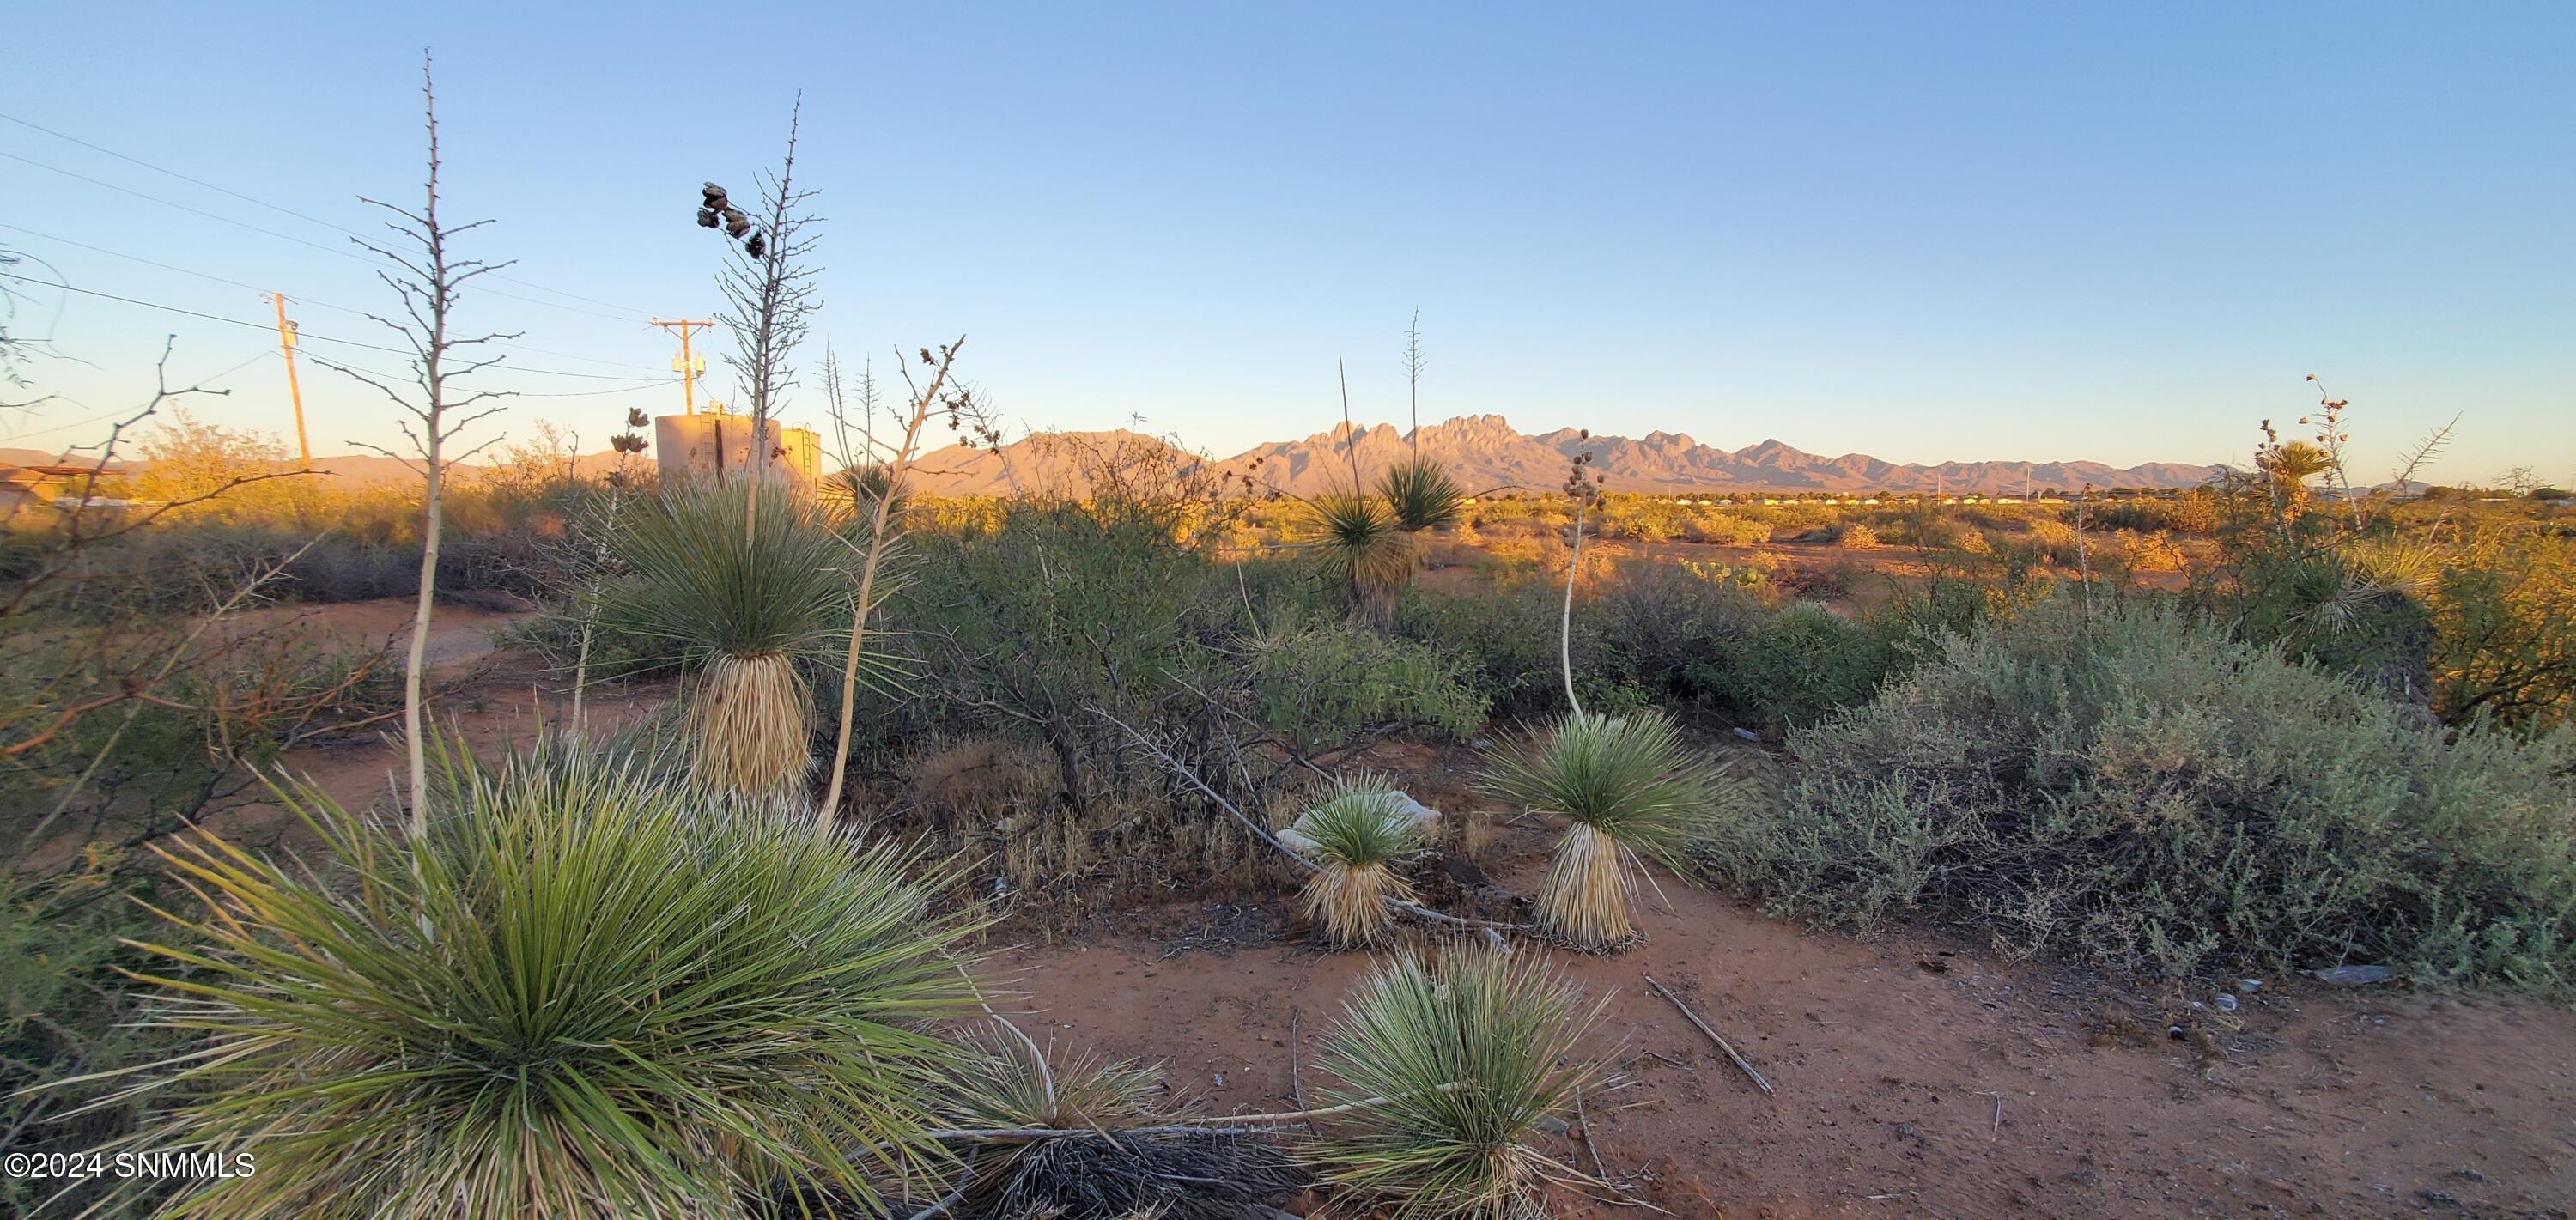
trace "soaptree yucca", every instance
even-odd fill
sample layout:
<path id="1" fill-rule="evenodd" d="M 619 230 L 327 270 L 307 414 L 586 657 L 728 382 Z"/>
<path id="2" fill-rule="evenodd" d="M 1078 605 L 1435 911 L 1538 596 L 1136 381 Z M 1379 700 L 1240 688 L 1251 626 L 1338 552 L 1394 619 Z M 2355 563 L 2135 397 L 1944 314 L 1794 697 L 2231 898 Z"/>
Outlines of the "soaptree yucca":
<path id="1" fill-rule="evenodd" d="M 1451 525 L 1460 517 L 1466 491 L 1442 464 L 1433 459 L 1414 457 L 1391 466 L 1380 481 L 1381 493 L 1400 529 L 1410 533 Z"/>
<path id="2" fill-rule="evenodd" d="M 608 602 L 609 617 L 628 632 L 665 642 L 680 661 L 695 670 L 686 711 L 693 775 L 712 790 L 751 796 L 773 796 L 793 789 L 809 764 L 812 697 L 797 662 L 822 653 L 851 618 L 850 548 L 824 524 L 812 502 L 780 479 L 763 478 L 750 490 L 697 479 L 667 487 L 658 502 L 637 513 L 616 542 L 619 557 L 634 575 Z"/>
<path id="3" fill-rule="evenodd" d="M 958 1052 L 929 1031 L 972 1004 L 948 951 L 974 924 L 928 903 L 916 858 L 782 819 L 726 816 L 720 797 L 663 781 L 655 759 L 570 741 L 543 747 L 486 772 L 450 750 L 429 835 L 412 841 L 305 789 L 280 795 L 329 848 L 330 870 L 276 863 L 209 835 L 181 841 L 168 863 L 206 902 L 160 954 L 158 1024 L 205 1038 L 203 1049 L 163 1065 L 179 1096 L 165 1123 L 136 1137 L 154 1149 L 255 1154 L 257 1173 L 207 1182 L 176 1201 L 174 1214 L 231 1217 L 725 1217 L 754 1215 L 783 1197 L 875 1199 L 876 1184 L 926 1171 L 934 1101 Z"/>
<path id="4" fill-rule="evenodd" d="M 1348 1187 L 1401 1220 L 1518 1220 L 1534 1213 L 1546 1183 L 1591 1184 L 1589 1177 L 1538 1148 L 1546 1120 L 1568 1108 L 1596 1070 L 1576 1053 L 1600 1012 L 1534 954 L 1481 950 L 1451 952 L 1435 967 L 1408 953 L 1380 967 L 1364 981 L 1319 1046 L 1318 1063 L 1339 1082 L 1326 1090 L 1326 1101 L 1354 1106 L 1319 1150 L 1326 1178 Z"/>
<path id="5" fill-rule="evenodd" d="M 1382 631 L 1392 624 L 1396 596 L 1410 579 L 1414 555 L 1413 537 L 1402 525 L 1393 509 L 1381 498 L 1360 492 L 1328 492 L 1305 500 L 1297 524 L 1298 535 L 1327 573 L 1350 588 L 1354 619 Z"/>
<path id="6" fill-rule="evenodd" d="M 1310 854 L 1319 868 L 1307 881 L 1303 893 L 1306 917 L 1332 942 L 1350 947 L 1381 941 L 1393 920 L 1389 899 L 1412 901 L 1413 888 L 1393 867 L 1419 854 L 1425 845 L 1422 828 L 1404 796 L 1380 781 L 1338 780 L 1325 800 L 1299 817 L 1293 828 L 1314 845 Z"/>
<path id="7" fill-rule="evenodd" d="M 1536 905 L 1539 924 L 1573 946 L 1596 951 L 1621 947 L 1635 932 L 1629 911 L 1635 880 L 1633 855 L 1640 853 L 1679 867 L 1685 842 L 1704 835 L 1718 815 L 1722 790 L 1715 769 L 1683 744 L 1672 722 L 1658 711 L 1646 710 L 1617 717 L 1573 712 L 1556 725 L 1503 749 L 1489 760 L 1483 783 L 1490 793 L 1536 811 L 1564 816 L 1573 823 L 1553 854 Z"/>

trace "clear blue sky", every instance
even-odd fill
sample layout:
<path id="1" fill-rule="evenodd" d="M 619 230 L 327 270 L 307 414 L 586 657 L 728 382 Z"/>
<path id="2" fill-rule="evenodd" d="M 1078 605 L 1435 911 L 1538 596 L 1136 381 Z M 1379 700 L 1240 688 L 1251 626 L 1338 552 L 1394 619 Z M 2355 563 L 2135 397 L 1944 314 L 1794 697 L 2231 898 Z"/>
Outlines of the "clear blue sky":
<path id="1" fill-rule="evenodd" d="M 805 90 L 802 179 L 823 192 L 827 308 L 817 330 L 849 355 L 970 335 L 968 369 L 999 409 L 1024 427 L 1112 427 L 1134 416 L 1220 452 L 1324 429 L 1338 418 L 1332 362 L 1346 356 L 1358 415 L 1403 421 L 1399 332 L 1418 306 L 1426 336 L 1425 417 L 1497 411 L 1525 429 L 1674 430 L 1733 448 L 1774 436 L 1805 449 L 1913 461 L 1988 458 L 2243 461 L 2258 418 L 2299 416 L 2311 371 L 2353 402 L 2364 475 L 2454 411 L 2466 414 L 2440 478 L 2482 479 L 2519 464 L 2566 482 L 2576 462 L 2576 5 L 1925 5 L 1624 8 L 1356 5 L 751 6 L 203 5 L 96 6 L 20 0 L 0 55 L 0 112 L 353 229 L 370 223 L 360 192 L 412 199 L 418 177 L 418 52 L 437 50 L 451 216 L 494 216 L 472 250 L 520 261 L 498 290 L 618 316 L 594 316 L 485 294 L 468 302 L 480 325 L 528 332 L 513 364 L 608 375 L 665 376 L 671 347 L 639 315 L 707 314 L 720 250 L 689 218 L 702 178 L 745 192 L 778 151 L 792 94 Z M 382 307 L 364 263 L 139 200 L 0 156 L 0 237 L 85 287 L 257 322 L 267 307 L 248 290 L 58 243 L 66 238 L 330 304 Z M 259 331 L 73 297 L 52 332 L 63 355 L 36 373 L 70 400 L 0 426 L 0 444 L 57 445 L 146 388 L 160 335 L 175 330 L 182 378 L 244 362 L 209 418 L 284 431 L 283 378 Z M 0 150 L 337 249 L 344 235 L 4 121 Z M 392 439 L 384 403 L 308 369 L 317 450 Z M 630 401 L 664 410 L 674 388 L 518 401 L 504 426 L 552 417 L 603 439 Z M 297 310 L 308 333 L 371 339 L 370 324 L 312 303 Z M 557 394 L 618 384 L 522 372 L 493 384 Z M 16 320 L 38 331 L 55 316 L 44 300 Z M 810 388 L 787 414 L 820 417 Z"/>

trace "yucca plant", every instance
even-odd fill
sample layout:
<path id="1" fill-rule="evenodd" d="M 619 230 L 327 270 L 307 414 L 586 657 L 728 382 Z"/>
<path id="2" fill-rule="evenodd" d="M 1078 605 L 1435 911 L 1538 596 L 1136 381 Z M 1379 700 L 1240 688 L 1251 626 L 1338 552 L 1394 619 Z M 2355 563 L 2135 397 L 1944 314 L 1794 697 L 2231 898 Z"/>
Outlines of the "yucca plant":
<path id="1" fill-rule="evenodd" d="M 1230 1220 L 1273 1211 L 1262 1204 L 1305 1184 L 1307 1179 L 1278 1150 L 1254 1138 L 1169 1124 L 1139 1128 L 1165 1081 L 1160 1068 L 1085 1054 L 1054 1057 L 998 1018 L 968 1034 L 969 1058 L 953 1075 L 947 1110 L 962 1131 L 1043 1131 L 1049 1134 L 985 1136 L 967 1141 L 956 1210 L 962 1215 L 1006 1217 L 1071 1216 L 1151 1216 L 1163 1220 Z"/>
<path id="2" fill-rule="evenodd" d="M 657 502 L 638 513 L 616 542 L 619 558 L 634 575 L 607 602 L 607 617 L 627 632 L 667 642 L 680 662 L 696 670 L 687 705 L 693 776 L 713 790 L 748 796 L 773 796 L 793 790 L 810 762 L 812 695 L 797 663 L 823 653 L 850 621 L 852 598 L 846 572 L 852 552 L 820 519 L 814 504 L 782 480 L 761 479 L 753 492 L 698 479 L 668 487 Z"/>
<path id="3" fill-rule="evenodd" d="M 1299 817 L 1293 827 L 1313 844 L 1311 855 L 1320 868 L 1307 879 L 1303 892 L 1305 915 L 1333 943 L 1346 946 L 1378 944 L 1394 921 L 1389 899 L 1413 900 L 1414 888 L 1392 868 L 1423 851 L 1424 833 L 1402 794 L 1376 780 L 1338 779 L 1329 797 Z"/>
<path id="4" fill-rule="evenodd" d="M 1410 579 L 1414 553 L 1413 540 L 1388 504 L 1377 497 L 1357 492 L 1329 492 L 1306 499 L 1298 522 L 1300 535 L 1328 573 L 1351 589 L 1354 620 L 1382 631 L 1391 627 L 1396 596 Z"/>
<path id="5" fill-rule="evenodd" d="M 1435 967 L 1409 953 L 1379 967 L 1365 980 L 1320 1042 L 1318 1062 L 1339 1083 L 1325 1089 L 1325 1101 L 1353 1107 L 1319 1149 L 1326 1179 L 1352 1189 L 1401 1220 L 1519 1220 L 1536 1213 L 1545 1184 L 1594 1185 L 1591 1177 L 1547 1155 L 1537 1145 L 1546 1119 L 1568 1109 L 1596 1070 L 1576 1053 L 1601 1011 L 1535 955 L 1483 949 L 1451 952 Z"/>
<path id="6" fill-rule="evenodd" d="M 166 1122 L 135 1137 L 150 1149 L 256 1155 L 256 1173 L 199 1184 L 168 1214 L 230 1217 L 726 1217 L 756 1214 L 781 1195 L 876 1200 L 874 1182 L 921 1172 L 935 1155 L 930 1104 L 958 1052 L 929 1031 L 971 1001 L 947 952 L 974 924 L 931 908 L 916 858 L 782 819 L 729 816 L 717 798 L 660 780 L 656 759 L 566 740 L 482 772 L 451 748 L 429 836 L 413 841 L 306 789 L 278 795 L 328 846 L 333 881 L 202 834 L 179 842 L 167 862 L 207 903 L 203 916 L 169 915 L 196 948 L 144 945 L 172 966 L 143 980 L 160 988 L 156 1023 L 206 1039 L 202 1050 L 159 1065 L 181 1094 Z"/>
<path id="7" fill-rule="evenodd" d="M 892 495 L 887 510 L 890 525 L 898 525 L 912 495 L 908 488 L 895 485 L 893 473 L 885 463 L 869 462 L 863 465 L 847 467 L 827 477 L 824 495 L 833 505 L 836 515 L 848 521 L 849 527 L 863 537 L 872 527 L 878 501 Z"/>
<path id="8" fill-rule="evenodd" d="M 1551 857 L 1534 912 L 1540 925 L 1574 947 L 1601 952 L 1624 946 L 1635 933 L 1630 911 L 1636 876 L 1633 856 L 1641 853 L 1678 868 L 1687 842 L 1708 832 L 1719 813 L 1721 790 L 1715 769 L 1683 744 L 1671 720 L 1650 708 L 1618 717 L 1573 712 L 1553 727 L 1509 746 L 1488 760 L 1483 786 L 1493 795 L 1539 812 L 1563 815 L 1573 823 Z"/>
<path id="9" fill-rule="evenodd" d="M 1381 494 L 1402 530 L 1411 533 L 1453 524 L 1461 514 L 1466 491 L 1439 461 L 1417 456 L 1391 466 L 1380 482 Z"/>

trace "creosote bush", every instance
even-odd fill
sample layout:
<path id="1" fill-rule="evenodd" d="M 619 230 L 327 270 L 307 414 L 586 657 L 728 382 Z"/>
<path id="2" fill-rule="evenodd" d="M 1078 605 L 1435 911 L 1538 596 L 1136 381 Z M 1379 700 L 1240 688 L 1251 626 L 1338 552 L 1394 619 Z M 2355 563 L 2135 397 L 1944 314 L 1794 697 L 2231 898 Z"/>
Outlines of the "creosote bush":
<path id="1" fill-rule="evenodd" d="M 1410 952 L 1378 967 L 1362 984 L 1320 1042 L 1318 1064 L 1339 1083 L 1324 1089 L 1321 1101 L 1334 1106 L 1381 1099 L 1337 1119 L 1340 1130 L 1320 1148 L 1326 1178 L 1384 1206 L 1398 1220 L 1519 1220 L 1535 1213 L 1548 1182 L 1595 1186 L 1588 1175 L 1548 1156 L 1537 1145 L 1544 1121 L 1573 1107 L 1576 1094 L 1598 1073 L 1577 1051 L 1601 1012 L 1535 954 L 1478 950 L 1449 951 L 1435 968 Z"/>
<path id="2" fill-rule="evenodd" d="M 2135 604 L 2085 615 L 2064 598 L 2026 614 L 2010 629 L 1947 637 L 1935 658 L 1873 700 L 1790 737 L 1800 770 L 1784 801 L 1701 845 L 1706 860 L 1789 909 L 1864 928 L 1913 911 L 1984 927 L 2004 946 L 2163 976 L 2365 963 L 2391 965 L 2424 982 L 2491 984 L 2562 993 L 2576 980 L 2576 742 L 2563 735 L 2531 741 L 2478 725 L 2448 737 L 2385 696 L 2222 633 L 2183 612 Z"/>
<path id="3" fill-rule="evenodd" d="M 965 1013 L 969 998 L 947 951 L 974 927 L 970 915 L 933 912 L 923 895 L 942 875 L 895 846 L 874 846 L 709 800 L 653 755 L 561 739 L 485 772 L 449 748 L 428 840 L 417 844 L 308 790 L 281 797 L 328 846 L 333 876 L 251 855 L 212 835 L 188 841 L 168 861 L 209 899 L 205 915 L 175 918 L 188 939 L 160 944 L 158 1024 L 209 1041 L 163 1065 L 185 1090 L 174 1115 L 137 1139 L 153 1149 L 256 1154 L 257 1174 L 205 1182 L 177 1202 L 173 1214 L 225 1217 L 745 1217 L 784 1193 L 874 1200 L 874 1183 L 922 1170 L 933 1095 L 956 1055 L 929 1024 Z"/>

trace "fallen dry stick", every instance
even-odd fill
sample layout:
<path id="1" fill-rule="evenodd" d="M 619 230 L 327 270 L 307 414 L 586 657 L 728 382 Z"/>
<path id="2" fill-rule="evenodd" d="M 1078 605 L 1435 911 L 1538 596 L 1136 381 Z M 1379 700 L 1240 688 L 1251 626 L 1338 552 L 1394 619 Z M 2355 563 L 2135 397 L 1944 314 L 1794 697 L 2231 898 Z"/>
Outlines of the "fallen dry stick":
<path id="1" fill-rule="evenodd" d="M 1643 976 L 1647 987 L 1670 1002 L 1696 1027 L 1719 1047 L 1750 1080 L 1767 1096 L 1775 1094 L 1773 1087 L 1749 1061 L 1703 1020 L 1678 997 L 1649 976 Z"/>

